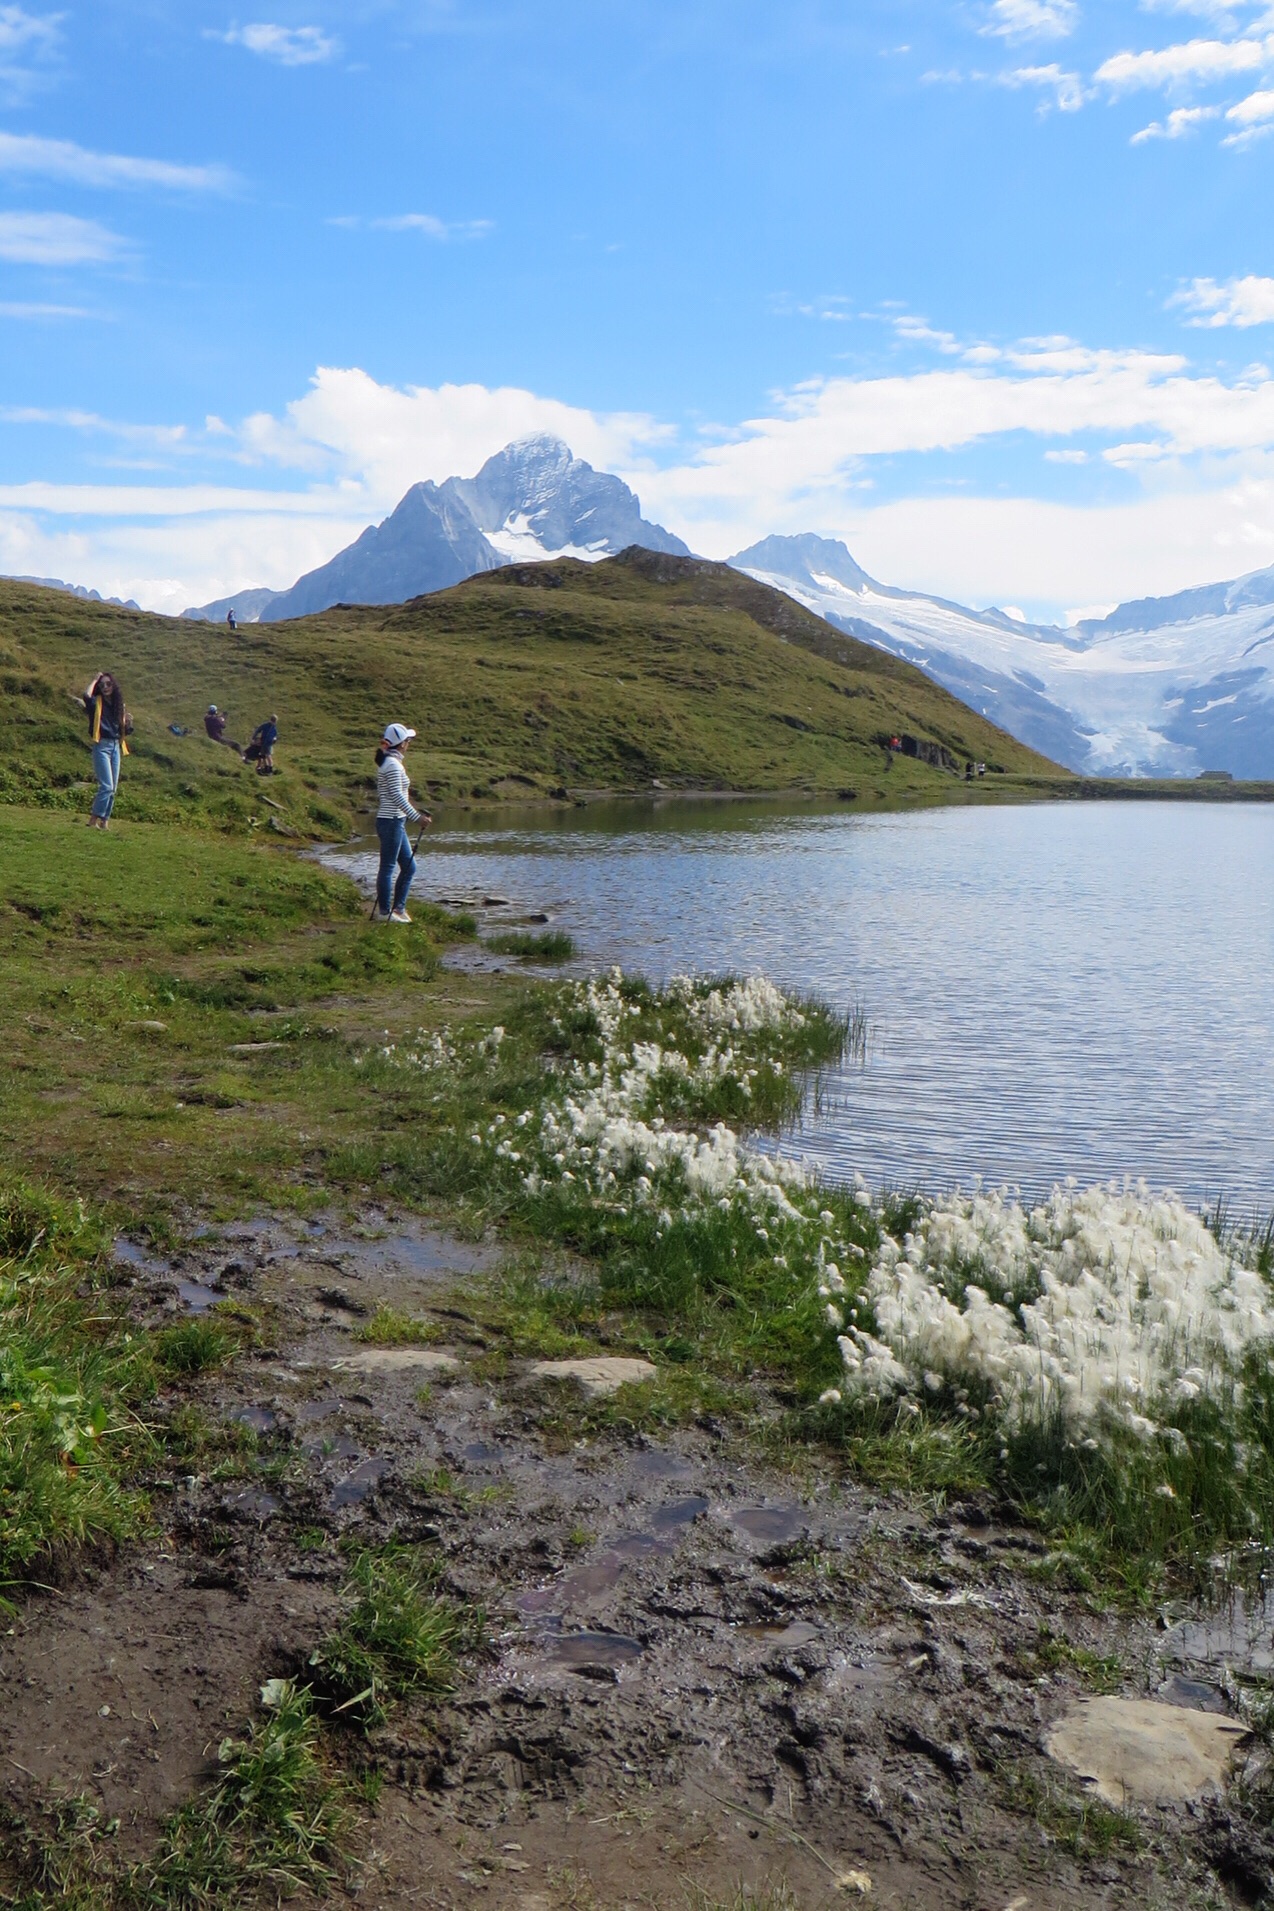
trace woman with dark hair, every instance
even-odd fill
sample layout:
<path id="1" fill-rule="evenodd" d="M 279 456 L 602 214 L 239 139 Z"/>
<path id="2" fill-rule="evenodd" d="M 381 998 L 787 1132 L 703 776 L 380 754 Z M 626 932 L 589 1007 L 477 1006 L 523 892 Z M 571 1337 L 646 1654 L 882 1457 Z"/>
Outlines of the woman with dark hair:
<path id="1" fill-rule="evenodd" d="M 119 782 L 121 759 L 128 754 L 126 731 L 129 726 L 121 688 L 109 670 L 98 674 L 86 688 L 84 702 L 88 717 L 94 771 L 98 787 L 91 808 L 89 826 L 105 830 L 109 823 Z"/>

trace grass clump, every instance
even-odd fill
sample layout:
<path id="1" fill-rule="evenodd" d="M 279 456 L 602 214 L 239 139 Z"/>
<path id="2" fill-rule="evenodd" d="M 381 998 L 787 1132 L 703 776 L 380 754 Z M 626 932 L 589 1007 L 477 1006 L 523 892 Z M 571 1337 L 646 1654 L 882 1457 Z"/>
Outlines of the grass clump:
<path id="1" fill-rule="evenodd" d="M 382 1721 L 394 1700 L 419 1694 L 447 1692 L 453 1682 L 458 1651 L 474 1639 L 479 1622 L 477 1615 L 468 1615 L 453 1601 L 434 1593 L 435 1571 L 408 1548 L 394 1546 L 380 1552 L 362 1551 L 354 1557 L 344 1588 L 351 1603 L 343 1623 L 313 1652 L 309 1664 L 315 1690 L 332 1713 L 350 1716 L 367 1728 Z"/>
<path id="2" fill-rule="evenodd" d="M 506 931 L 485 938 L 485 945 L 495 953 L 513 956 L 525 961 L 546 964 L 558 964 L 572 959 L 578 953 L 574 939 L 565 931 L 548 931 L 537 933 L 522 931 Z"/>
<path id="3" fill-rule="evenodd" d="M 194 1910 L 236 1902 L 242 1893 L 278 1897 L 304 1889 L 321 1890 L 333 1881 L 340 1845 L 350 1826 L 350 1813 L 322 1758 L 319 1723 L 309 1691 L 285 1680 L 271 1680 L 262 1689 L 265 1720 L 250 1725 L 245 1739 L 223 1739 L 217 1753 L 222 1774 L 212 1794 L 181 1809 L 169 1823 L 158 1857 L 125 1879 L 125 1901 Z"/>
<path id="4" fill-rule="evenodd" d="M 192 1377 L 225 1364 L 237 1347 L 236 1338 L 216 1320 L 197 1318 L 175 1324 L 162 1330 L 154 1338 L 155 1361 L 163 1373 L 174 1378 Z"/>
<path id="5" fill-rule="evenodd" d="M 343 1845 L 354 1824 L 344 1788 L 327 1767 L 310 1692 L 278 1678 L 262 1687 L 263 1719 L 250 1725 L 244 1738 L 225 1738 L 218 1749 L 220 1776 L 212 1791 L 180 1808 L 165 1824 L 155 1853 L 132 1865 L 122 1862 L 113 1843 L 118 1821 L 108 1820 L 84 1797 L 50 1801 L 35 1822 L 10 1823 L 7 1847 L 21 1881 L 18 1892 L 2 1901 L 17 1911 L 199 1911 L 230 1911 L 241 1905 L 275 1904 L 301 1890 L 322 1894 L 335 1879 Z"/>
<path id="6" fill-rule="evenodd" d="M 130 1335 L 105 1298 L 99 1259 L 103 1233 L 78 1202 L 63 1202 L 23 1184 L 9 1184 L 0 1195 L 0 1237 L 7 1251 L 0 1263 L 0 1579 L 11 1584 L 37 1561 L 66 1547 L 120 1541 L 139 1528 L 145 1516 L 144 1502 L 126 1483 L 138 1451 L 148 1443 L 133 1407 L 149 1390 L 148 1360 L 143 1344 Z"/>
<path id="7" fill-rule="evenodd" d="M 433 1345 L 441 1336 L 440 1324 L 408 1315 L 382 1303 L 371 1316 L 355 1330 L 354 1339 L 369 1345 L 384 1348 Z"/>

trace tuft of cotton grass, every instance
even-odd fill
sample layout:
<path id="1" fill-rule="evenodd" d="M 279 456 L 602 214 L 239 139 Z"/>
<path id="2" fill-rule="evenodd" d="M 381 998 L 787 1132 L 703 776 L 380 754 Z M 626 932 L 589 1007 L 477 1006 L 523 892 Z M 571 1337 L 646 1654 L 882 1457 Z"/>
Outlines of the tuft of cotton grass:
<path id="1" fill-rule="evenodd" d="M 1056 1186 L 1047 1202 L 1029 1211 L 1005 1193 L 962 1193 L 928 1204 L 901 1243 L 886 1235 L 860 1298 L 868 1302 L 875 1326 L 851 1324 L 839 1337 L 848 1399 L 922 1393 L 927 1386 L 977 1387 L 1009 1430 L 1058 1418 L 1073 1437 L 1118 1429 L 1145 1437 L 1157 1433 L 1175 1408 L 1200 1397 L 1230 1405 L 1242 1398 L 1241 1370 L 1254 1349 L 1274 1345 L 1274 1297 L 1241 1243 L 1225 1245 L 1174 1194 L 1154 1195 L 1140 1182 L 1089 1187 Z"/>

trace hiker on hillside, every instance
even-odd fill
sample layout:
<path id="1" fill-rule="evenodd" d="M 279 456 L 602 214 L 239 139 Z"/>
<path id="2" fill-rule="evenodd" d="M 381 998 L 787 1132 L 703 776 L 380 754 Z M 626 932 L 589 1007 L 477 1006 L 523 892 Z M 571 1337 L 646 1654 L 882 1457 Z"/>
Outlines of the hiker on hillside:
<path id="1" fill-rule="evenodd" d="M 234 609 L 232 607 L 228 610 L 226 621 L 228 629 L 232 632 L 237 631 L 238 626 Z"/>
<path id="2" fill-rule="evenodd" d="M 243 752 L 240 746 L 225 736 L 225 728 L 229 717 L 214 704 L 210 704 L 204 718 L 205 730 L 210 739 L 217 743 L 224 744 L 242 757 Z"/>
<path id="3" fill-rule="evenodd" d="M 402 756 L 417 732 L 396 722 L 387 726 L 376 754 L 378 805 L 376 827 L 381 849 L 377 882 L 377 920 L 408 924 L 411 919 L 405 907 L 416 869 L 415 857 L 407 838 L 406 823 L 420 821 L 427 826 L 432 818 L 417 811 L 410 802 L 410 784 Z"/>
<path id="4" fill-rule="evenodd" d="M 272 751 L 279 734 L 277 715 L 272 715 L 259 725 L 253 733 L 249 746 L 243 753 L 244 761 L 256 763 L 258 775 L 274 774 Z"/>
<path id="5" fill-rule="evenodd" d="M 118 682 L 108 670 L 98 674 L 88 685 L 83 700 L 88 717 L 93 767 L 98 786 L 91 808 L 89 826 L 104 830 L 108 827 L 118 787 L 122 757 L 128 754 L 127 737 L 131 723 Z"/>

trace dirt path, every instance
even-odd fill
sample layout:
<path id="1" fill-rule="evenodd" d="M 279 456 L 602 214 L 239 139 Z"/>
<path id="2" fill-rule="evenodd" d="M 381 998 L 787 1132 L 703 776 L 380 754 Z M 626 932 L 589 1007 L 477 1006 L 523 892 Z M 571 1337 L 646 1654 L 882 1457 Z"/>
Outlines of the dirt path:
<path id="1" fill-rule="evenodd" d="M 353 1891 L 367 1906 L 613 1907 L 733 1902 L 739 1885 L 789 1889 L 797 1906 L 864 1901 L 919 1911 L 1029 1911 L 1234 1904 L 1208 1862 L 1259 1865 L 1211 1805 L 1110 1813 L 1046 1757 L 1045 1733 L 1094 1683 L 1196 1706 L 1223 1706 L 1216 1666 L 1189 1661 L 1176 1633 L 1098 1613 L 1051 1582 L 1031 1534 L 996 1528 L 973 1506 L 934 1517 L 758 1462 L 726 1428 L 709 1423 L 642 1438 L 613 1429 L 582 1437 L 521 1363 L 501 1363 L 464 1313 L 463 1294 L 495 1258 L 422 1227 L 370 1217 L 364 1236 L 267 1221 L 205 1237 L 178 1267 L 135 1256 L 131 1267 L 139 1316 L 236 1297 L 266 1308 L 273 1340 L 198 1389 L 212 1419 L 256 1430 L 256 1461 L 174 1478 L 155 1493 L 164 1543 L 25 1607 L 0 1658 L 3 1788 L 18 1807 L 48 1788 L 87 1791 L 140 1850 L 166 1812 L 200 1783 L 222 1733 L 243 1724 L 261 1678 L 297 1671 L 338 1610 L 342 1535 L 432 1541 L 444 1555 L 448 1586 L 487 1610 L 491 1644 L 442 1708 L 399 1707 L 371 1745 L 385 1778 Z M 438 1345 L 386 1356 L 353 1338 L 379 1304 L 435 1321 Z"/>

